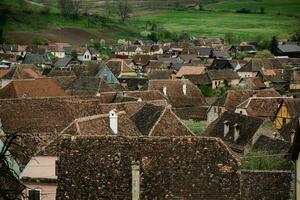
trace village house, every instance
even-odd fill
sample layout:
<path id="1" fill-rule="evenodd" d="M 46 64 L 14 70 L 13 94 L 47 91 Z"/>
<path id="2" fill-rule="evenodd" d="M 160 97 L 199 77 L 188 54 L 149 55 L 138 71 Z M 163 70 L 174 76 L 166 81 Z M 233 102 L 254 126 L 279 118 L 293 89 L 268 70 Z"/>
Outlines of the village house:
<path id="1" fill-rule="evenodd" d="M 182 119 L 192 119 L 190 118 L 202 120 L 206 118 L 206 110 L 208 105 L 202 93 L 193 83 L 188 80 L 181 79 L 179 80 L 149 80 L 148 90 L 157 90 L 161 92 L 168 100 L 168 102 L 172 105 L 172 109 L 175 113 L 177 115 Z"/>
<path id="2" fill-rule="evenodd" d="M 228 51 L 222 50 L 213 50 L 211 53 L 210 58 L 219 59 L 224 59 L 231 60 L 232 58 L 229 53 Z"/>
<path id="3" fill-rule="evenodd" d="M 256 77 L 258 73 L 259 72 L 263 69 L 283 69 L 283 67 L 279 61 L 277 59 L 273 58 L 253 58 L 246 64 L 238 70 L 237 71 L 240 77 L 245 78 L 252 77 Z"/>
<path id="4" fill-rule="evenodd" d="M 1 99 L 14 98 L 35 97 L 40 97 L 61 96 L 65 96 L 67 95 L 63 90 L 55 81 L 50 78 L 40 78 L 38 79 L 13 80 L 9 83 L 0 90 L 0 97 Z"/>
<path id="5" fill-rule="evenodd" d="M 283 100 L 280 104 L 278 109 L 277 109 L 275 121 L 275 126 L 277 129 L 281 129 L 284 125 L 289 123 L 294 119 L 299 117 L 300 113 L 300 99 L 283 99 Z"/>
<path id="6" fill-rule="evenodd" d="M 275 151 L 279 152 L 283 151 L 287 152 L 289 147 L 287 143 L 283 141 L 279 133 L 275 129 L 272 122 L 259 118 L 242 115 L 238 113 L 227 112 L 222 113 L 220 117 L 208 126 L 204 133 L 205 136 L 221 138 L 233 151 L 242 156 L 248 144 L 252 150 L 266 150 L 272 153 Z M 265 140 L 272 144 L 277 145 L 277 149 L 273 149 L 269 146 L 265 147 L 259 144 L 261 140 Z"/>
<path id="7" fill-rule="evenodd" d="M 280 44 L 279 46 L 278 44 L 276 55 L 279 56 L 286 56 L 290 58 L 300 58 L 300 46 L 296 44 Z"/>
<path id="8" fill-rule="evenodd" d="M 277 91 L 273 90 L 247 90 L 241 91 L 229 90 L 223 95 L 214 102 L 208 110 L 207 119 L 208 124 L 209 124 L 218 118 L 222 113 L 226 111 L 235 112 L 237 106 L 251 97 L 280 97 L 280 95 Z"/>
<path id="9" fill-rule="evenodd" d="M 258 117 L 263 118 L 269 119 L 273 121 L 275 120 L 276 114 L 280 105 L 282 101 L 282 100 L 291 98 L 293 97 L 260 97 L 254 96 L 256 97 L 251 97 L 243 102 L 239 105 L 236 108 L 235 112 L 238 113 L 248 116 Z"/>
<path id="10" fill-rule="evenodd" d="M 204 74 L 207 70 L 207 68 L 203 66 L 182 66 L 178 72 L 176 74 L 176 78 L 181 78 L 185 76 L 186 75 L 197 75 Z"/>
<path id="11" fill-rule="evenodd" d="M 24 79 L 33 79 L 40 78 L 42 77 L 41 73 L 37 70 L 35 66 L 31 65 L 14 65 L 7 69 L 0 69 L 0 88 L 2 88 L 5 86 L 13 80 Z"/>
<path id="12" fill-rule="evenodd" d="M 22 64 L 32 65 L 36 65 L 43 68 L 50 68 L 52 64 L 52 62 L 50 58 L 49 59 L 48 55 L 44 54 L 37 54 L 29 53 L 31 54 L 26 54 L 22 62 Z"/>
<path id="13" fill-rule="evenodd" d="M 112 199 L 166 199 L 164 198 L 179 199 L 240 199 L 240 185 L 239 170 L 240 162 L 228 149 L 221 140 L 214 138 L 180 137 L 169 138 L 153 137 L 139 137 L 133 138 L 129 137 L 101 136 L 77 136 L 72 138 L 66 136 L 63 140 L 60 146 L 59 160 L 57 164 L 58 180 L 57 199 L 64 199 L 67 197 L 74 199 L 94 198 Z M 218 152 L 218 156 L 211 156 L 213 152 Z M 78 159 L 86 161 L 78 163 Z M 82 185 L 89 185 L 89 187 L 82 187 Z M 76 170 L 83 168 L 87 170 Z M 221 183 L 219 180 L 226 180 Z M 101 179 L 97 178 L 99 176 L 103 177 Z M 205 184 L 202 183 L 205 178 Z M 217 193 L 210 191 L 219 191 Z M 174 186 L 170 188 L 170 184 Z"/>
<path id="14" fill-rule="evenodd" d="M 291 72 L 291 76 L 289 86 L 289 90 L 292 91 L 300 91 L 300 71 L 298 70 L 294 70 Z"/>
<path id="15" fill-rule="evenodd" d="M 239 77 L 238 73 L 232 70 L 228 70 L 224 69 L 226 70 L 209 70 L 207 73 L 212 83 L 212 89 L 215 89 L 224 84 L 226 85 L 227 84 L 230 86 L 234 86 L 238 85 L 240 81 L 240 77 Z"/>
<path id="16" fill-rule="evenodd" d="M 80 47 L 78 48 L 76 48 L 75 51 L 77 55 L 77 59 L 82 62 L 91 61 L 92 59 L 92 55 L 89 49 L 88 48 Z"/>
<path id="17" fill-rule="evenodd" d="M 253 90 L 257 90 L 266 89 L 266 85 L 265 84 L 261 79 L 260 77 L 250 77 L 248 78 L 244 78 L 240 81 L 239 86 L 241 86 L 243 88 Z"/>
<path id="18" fill-rule="evenodd" d="M 257 51 L 256 47 L 254 45 L 248 44 L 242 44 L 244 45 L 234 46 L 230 46 L 232 47 L 228 50 L 231 51 L 232 54 L 242 53 L 251 54 L 255 54 Z"/>
<path id="19" fill-rule="evenodd" d="M 115 76 L 115 77 L 119 78 L 130 77 L 137 77 L 137 73 L 132 69 L 129 66 L 123 59 L 113 58 L 106 62 L 106 64 L 111 71 Z"/>

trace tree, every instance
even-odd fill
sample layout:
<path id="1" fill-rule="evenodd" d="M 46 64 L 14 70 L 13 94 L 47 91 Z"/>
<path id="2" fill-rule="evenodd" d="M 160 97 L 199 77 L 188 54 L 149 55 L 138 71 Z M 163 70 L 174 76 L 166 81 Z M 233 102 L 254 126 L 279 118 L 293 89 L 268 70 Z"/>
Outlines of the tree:
<path id="1" fill-rule="evenodd" d="M 76 18 L 78 17 L 80 13 L 80 9 L 82 5 L 82 0 L 58 0 L 58 4 L 60 8 L 62 15 L 66 16 L 70 16 Z"/>
<path id="2" fill-rule="evenodd" d="M 238 44 L 240 39 L 238 39 L 240 38 L 232 33 L 226 33 L 224 37 L 225 42 L 227 42 L 229 44 Z"/>
<path id="3" fill-rule="evenodd" d="M 104 12 L 103 13 L 103 18 L 105 19 L 105 23 L 109 18 L 110 20 L 110 18 L 112 14 L 112 6 L 109 0 L 105 0 L 103 7 Z"/>
<path id="4" fill-rule="evenodd" d="M 0 149 L 0 199 L 8 200 L 13 199 L 22 199 L 19 197 L 24 197 L 23 191 L 26 187 L 24 185 L 20 183 L 19 179 L 17 178 L 18 176 L 15 170 L 13 169 L 12 164 L 12 158 L 10 152 L 9 154 L 9 149 L 14 146 L 16 146 L 13 148 L 18 148 L 18 151 L 24 155 L 28 152 L 15 141 L 21 136 L 15 133 L 10 133 L 12 134 L 6 134 L 0 138 L 0 144 L 1 142 Z"/>
<path id="5" fill-rule="evenodd" d="M 276 37 L 277 36 L 273 36 L 271 42 L 270 43 L 269 50 L 270 50 L 272 54 L 276 54 L 278 45 L 278 41 Z"/>
<path id="6" fill-rule="evenodd" d="M 268 50 L 261 50 L 263 51 L 258 51 L 254 57 L 257 58 L 274 58 L 274 55 Z"/>
<path id="7" fill-rule="evenodd" d="M 131 7 L 127 0 L 118 0 L 117 3 L 118 16 L 119 16 L 122 21 L 123 22 L 130 17 L 130 14 L 132 11 Z"/>
<path id="8" fill-rule="evenodd" d="M 300 42 L 300 29 L 299 29 L 291 36 L 290 40 L 293 42 Z"/>
<path id="9" fill-rule="evenodd" d="M 265 9 L 266 8 L 262 7 L 260 9 L 260 14 L 265 14 Z"/>

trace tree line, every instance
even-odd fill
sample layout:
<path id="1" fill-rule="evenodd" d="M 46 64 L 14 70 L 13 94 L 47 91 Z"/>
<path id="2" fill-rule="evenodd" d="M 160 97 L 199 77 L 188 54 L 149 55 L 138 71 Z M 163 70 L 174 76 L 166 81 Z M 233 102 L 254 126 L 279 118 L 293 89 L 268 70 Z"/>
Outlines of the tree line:
<path id="1" fill-rule="evenodd" d="M 117 15 L 123 22 L 130 17 L 130 15 L 132 12 L 132 8 L 130 2 L 129 4 L 127 0 L 105 0 L 103 7 L 104 12 L 102 14 L 103 19 L 107 19 L 111 18 L 112 14 L 113 7 L 114 7 Z M 58 5 L 62 15 L 67 17 L 78 18 L 81 14 L 81 10 L 83 7 L 83 0 L 58 0 Z"/>

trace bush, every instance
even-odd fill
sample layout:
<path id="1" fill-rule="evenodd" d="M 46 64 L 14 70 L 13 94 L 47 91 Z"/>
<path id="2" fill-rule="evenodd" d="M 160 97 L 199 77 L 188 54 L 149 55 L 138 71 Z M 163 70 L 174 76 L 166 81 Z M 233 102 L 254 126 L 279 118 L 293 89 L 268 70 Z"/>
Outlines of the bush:
<path id="1" fill-rule="evenodd" d="M 31 42 L 31 44 L 36 45 L 46 45 L 47 44 L 47 40 L 46 40 L 42 38 L 34 38 Z"/>
<path id="2" fill-rule="evenodd" d="M 205 121 L 198 121 L 191 119 L 187 120 L 184 120 L 185 125 L 193 132 L 198 136 L 201 136 L 204 132 L 207 126 L 207 122 Z"/>
<path id="3" fill-rule="evenodd" d="M 211 85 L 201 85 L 197 87 L 201 90 L 202 93 L 205 97 L 209 97 L 213 96 L 213 91 Z"/>
<path id="4" fill-rule="evenodd" d="M 261 50 L 263 51 L 258 51 L 254 57 L 255 58 L 274 58 L 274 55 L 268 50 Z"/>
<path id="5" fill-rule="evenodd" d="M 235 11 L 238 13 L 249 14 L 253 13 L 252 12 L 250 9 L 244 8 L 242 8 Z"/>
<path id="6" fill-rule="evenodd" d="M 235 44 L 239 44 L 240 42 L 240 38 L 236 35 L 232 33 L 226 33 L 224 36 L 225 43 L 226 42 L 229 44 L 233 44 L 231 45 Z"/>
<path id="7" fill-rule="evenodd" d="M 291 36 L 290 40 L 293 42 L 300 42 L 300 29 L 299 29 Z"/>
<path id="8" fill-rule="evenodd" d="M 45 7 L 40 10 L 40 14 L 43 15 L 48 15 L 50 12 L 49 6 L 48 8 L 47 6 Z"/>
<path id="9" fill-rule="evenodd" d="M 289 170 L 293 169 L 293 165 L 292 165 L 291 161 L 284 159 L 282 156 L 278 155 L 272 155 L 266 154 L 262 152 L 251 152 L 247 154 L 246 154 L 244 158 L 242 160 L 242 167 L 243 169 L 252 170 Z"/>

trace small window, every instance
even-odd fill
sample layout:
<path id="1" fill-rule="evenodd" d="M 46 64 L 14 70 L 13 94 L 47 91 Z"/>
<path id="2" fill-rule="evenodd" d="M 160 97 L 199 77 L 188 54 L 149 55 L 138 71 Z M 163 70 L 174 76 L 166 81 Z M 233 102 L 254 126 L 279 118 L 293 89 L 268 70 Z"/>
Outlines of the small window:
<path id="1" fill-rule="evenodd" d="M 33 189 L 34 190 L 29 190 L 28 193 L 28 200 L 41 200 L 41 190 L 37 190 Z"/>
<path id="2" fill-rule="evenodd" d="M 286 118 L 283 118 L 282 123 L 282 125 L 285 125 L 286 123 Z"/>
<path id="3" fill-rule="evenodd" d="M 244 112 L 240 111 L 240 115 L 241 114 Z"/>

